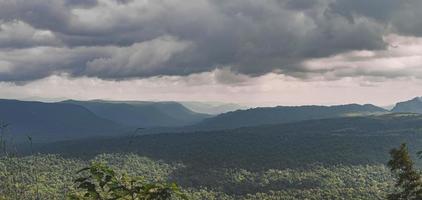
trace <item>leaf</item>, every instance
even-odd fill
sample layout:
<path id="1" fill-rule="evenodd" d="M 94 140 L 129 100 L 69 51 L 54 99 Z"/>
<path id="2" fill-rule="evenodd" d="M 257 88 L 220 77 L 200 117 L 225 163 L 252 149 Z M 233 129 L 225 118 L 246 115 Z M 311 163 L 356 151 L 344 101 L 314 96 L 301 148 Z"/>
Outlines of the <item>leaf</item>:
<path id="1" fill-rule="evenodd" d="M 75 183 L 79 182 L 83 182 L 89 179 L 91 177 L 80 177 L 82 178 L 78 178 L 74 181 Z"/>
<path id="2" fill-rule="evenodd" d="M 80 173 L 84 171 L 90 170 L 92 168 L 88 167 L 84 167 L 86 168 L 82 168 L 82 169 L 77 171 L 76 173 Z"/>

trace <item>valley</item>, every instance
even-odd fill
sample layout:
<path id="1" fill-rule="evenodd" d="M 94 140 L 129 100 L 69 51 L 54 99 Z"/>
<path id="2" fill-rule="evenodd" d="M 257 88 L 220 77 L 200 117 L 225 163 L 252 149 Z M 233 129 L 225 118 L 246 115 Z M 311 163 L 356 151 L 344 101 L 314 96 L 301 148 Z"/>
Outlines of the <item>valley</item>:
<path id="1" fill-rule="evenodd" d="M 160 181 L 177 183 L 191 199 L 384 199 L 387 194 L 392 191 L 394 179 L 386 165 L 390 158 L 389 151 L 403 143 L 407 143 L 417 166 L 421 166 L 421 162 L 416 158 L 416 152 L 422 150 L 422 115 L 415 112 L 393 112 L 371 105 L 310 106 L 259 108 L 233 111 L 214 116 L 207 114 L 196 113 L 177 103 L 157 102 L 67 101 L 55 103 L 27 102 L 8 100 L 1 100 L 0 105 L 4 111 L 3 118 L 13 122 L 7 129 L 2 129 L 3 140 L 8 141 L 15 134 L 21 137 L 20 147 L 10 145 L 3 149 L 15 157 L 3 157 L 0 161 L 2 187 L 8 189 L 0 191 L 1 194 L 18 192 L 24 199 L 34 195 L 34 188 L 44 188 L 40 195 L 48 199 L 60 199 L 64 191 L 78 191 L 71 185 L 78 169 L 95 162 L 105 163 L 121 173 L 137 174 L 153 182 Z M 18 134 L 32 129 L 32 135 Z M 20 186 L 13 186 L 16 181 L 26 183 Z M 37 179 L 25 180 L 25 176 L 31 177 L 36 175 Z M 142 117 L 148 117 L 152 113 L 150 120 L 143 122 Z M 56 135 L 48 140 L 43 139 L 46 135 Z M 55 122 L 53 126 L 46 121 Z"/>

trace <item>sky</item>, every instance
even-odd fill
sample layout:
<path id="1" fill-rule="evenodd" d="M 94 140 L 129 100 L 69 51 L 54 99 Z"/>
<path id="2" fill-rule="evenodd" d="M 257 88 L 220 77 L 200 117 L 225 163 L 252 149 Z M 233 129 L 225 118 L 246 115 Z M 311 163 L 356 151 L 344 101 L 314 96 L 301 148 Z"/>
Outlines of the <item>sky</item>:
<path id="1" fill-rule="evenodd" d="M 213 101 L 237 103 L 250 106 L 301 105 L 307 104 L 324 105 L 355 103 L 371 103 L 384 106 L 422 95 L 422 19 L 422 1 L 416 0 L 195 0 L 0 0 L 0 97 L 49 101 L 68 99 L 152 100 L 157 101 Z"/>

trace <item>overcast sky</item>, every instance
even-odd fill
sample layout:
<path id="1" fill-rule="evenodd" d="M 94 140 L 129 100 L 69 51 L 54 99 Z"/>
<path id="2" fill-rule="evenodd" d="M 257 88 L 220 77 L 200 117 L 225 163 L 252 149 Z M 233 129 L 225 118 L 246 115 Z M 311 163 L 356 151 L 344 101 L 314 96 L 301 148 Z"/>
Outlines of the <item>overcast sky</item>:
<path id="1" fill-rule="evenodd" d="M 218 101 L 239 103 L 251 106 L 320 104 L 370 103 L 385 105 L 422 95 L 422 0 L 212 0 L 0 0 L 0 97 L 26 99 L 87 99 L 205 101 Z"/>

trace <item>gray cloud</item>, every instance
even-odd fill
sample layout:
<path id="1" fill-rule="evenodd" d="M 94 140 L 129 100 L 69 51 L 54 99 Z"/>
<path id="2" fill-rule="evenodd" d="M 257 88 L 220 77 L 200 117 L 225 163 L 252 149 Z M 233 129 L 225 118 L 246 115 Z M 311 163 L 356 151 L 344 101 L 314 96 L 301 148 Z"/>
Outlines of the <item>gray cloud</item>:
<path id="1" fill-rule="evenodd" d="M 421 67 L 422 63 L 422 38 L 402 36 L 394 36 L 392 37 L 387 37 L 386 40 L 393 40 L 396 45 L 390 46 L 386 50 L 368 51 L 357 51 L 340 54 L 330 57 L 307 60 L 303 62 L 304 71 L 303 76 L 311 74 L 316 75 L 323 76 L 327 79 L 338 79 L 344 77 L 364 77 L 368 80 L 375 82 L 382 80 L 384 81 L 390 79 L 422 79 L 422 71 Z"/>
<path id="2" fill-rule="evenodd" d="M 25 81 L 38 79 L 55 74 L 66 73 L 72 76 L 87 76 L 108 79 L 121 79 L 162 75 L 185 75 L 201 72 L 211 71 L 217 68 L 228 68 L 235 73 L 255 76 L 273 72 L 302 77 L 313 72 L 302 66 L 303 61 L 310 59 L 321 58 L 356 50 L 381 50 L 387 47 L 384 36 L 392 33 L 421 36 L 422 32 L 418 10 L 422 7 L 419 0 L 398 1 L 394 0 L 353 1 L 345 0 L 218 0 L 159 0 L 141 1 L 119 0 L 0 0 L 0 23 L 10 28 L 0 30 L 0 81 Z M 11 34 L 10 24 L 24 25 L 19 34 Z"/>
<path id="3" fill-rule="evenodd" d="M 392 26 L 395 32 L 402 34 L 414 36 L 422 36 L 422 24 L 421 20 L 417 20 L 422 18 L 422 14 L 420 11 L 422 7 L 422 1 L 418 0 L 373 0 L 369 1 L 363 0 L 355 0 L 351 1 L 347 0 L 337 0 L 335 3 L 331 4 L 332 9 L 336 12 L 352 20 L 356 16 L 363 16 L 367 17 L 372 18 L 388 26 Z"/>
<path id="4" fill-rule="evenodd" d="M 55 46 L 62 45 L 60 41 L 51 31 L 45 30 L 39 30 L 35 29 L 29 25 L 20 21 L 11 21 L 7 23 L 0 24 L 0 48 L 24 48 L 38 46 Z"/>
<path id="5" fill-rule="evenodd" d="M 72 6 L 89 7 L 87 8 L 97 5 L 98 1 L 96 0 L 66 0 L 64 1 L 65 5 Z"/>

